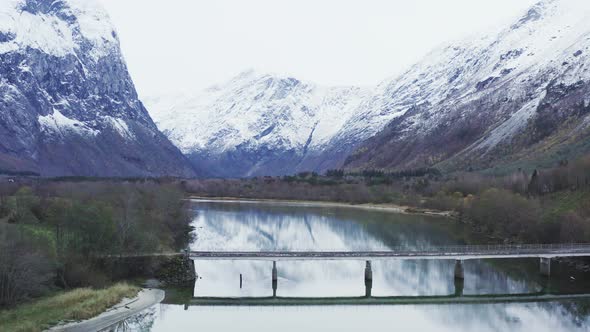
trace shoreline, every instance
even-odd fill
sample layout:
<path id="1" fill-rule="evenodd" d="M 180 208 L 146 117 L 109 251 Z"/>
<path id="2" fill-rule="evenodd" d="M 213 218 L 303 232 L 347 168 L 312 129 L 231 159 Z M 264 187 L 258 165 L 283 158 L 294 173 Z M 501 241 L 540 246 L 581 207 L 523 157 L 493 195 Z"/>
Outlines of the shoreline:
<path id="1" fill-rule="evenodd" d="M 366 210 L 382 211 L 401 214 L 435 216 L 451 218 L 457 217 L 454 211 L 443 211 L 431 209 L 418 208 L 409 206 L 405 206 L 388 203 L 379 204 L 371 203 L 364 203 L 358 204 L 341 202 L 327 201 L 290 200 L 276 199 L 245 198 L 235 197 L 211 197 L 192 195 L 187 200 L 196 201 L 222 202 L 251 203 L 276 203 L 293 206 L 324 207 L 338 207 L 359 209 Z"/>
<path id="2" fill-rule="evenodd" d="M 48 330 L 48 332 L 76 332 L 101 331 L 113 326 L 140 312 L 145 310 L 163 301 L 165 296 L 165 291 L 160 289 L 149 289 L 143 288 L 135 298 L 122 300 L 120 303 L 110 308 L 106 311 L 95 317 L 90 319 L 77 322 L 71 322 L 55 326 Z"/>

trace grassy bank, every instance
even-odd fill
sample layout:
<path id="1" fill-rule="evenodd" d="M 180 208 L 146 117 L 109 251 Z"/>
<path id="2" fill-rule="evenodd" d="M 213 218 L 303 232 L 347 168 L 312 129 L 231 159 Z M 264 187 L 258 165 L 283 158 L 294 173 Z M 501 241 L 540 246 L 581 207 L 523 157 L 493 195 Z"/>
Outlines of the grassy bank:
<path id="1" fill-rule="evenodd" d="M 120 283 L 108 288 L 102 289 L 97 289 L 81 288 L 38 300 L 34 302 L 21 305 L 13 309 L 4 311 L 0 311 L 0 331 L 27 332 L 33 332 L 42 331 L 55 325 L 62 321 L 73 321 L 88 319 L 96 316 L 118 303 L 124 298 L 130 298 L 136 296 L 140 288 L 123 283 Z"/>

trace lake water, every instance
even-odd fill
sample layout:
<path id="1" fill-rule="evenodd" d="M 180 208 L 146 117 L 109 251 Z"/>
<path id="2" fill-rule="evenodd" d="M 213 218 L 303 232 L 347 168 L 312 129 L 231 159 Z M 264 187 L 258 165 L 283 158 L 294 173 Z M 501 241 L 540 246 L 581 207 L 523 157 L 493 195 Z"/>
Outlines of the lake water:
<path id="1" fill-rule="evenodd" d="M 166 301 L 113 327 L 111 331 L 303 331 L 487 331 L 590 331 L 589 301 L 494 304 L 385 305 L 281 306 L 184 306 L 194 297 L 267 297 L 273 295 L 271 275 L 272 261 L 226 261 L 195 261 L 195 268 L 199 277 L 193 290 L 183 291 L 171 290 Z M 193 250 L 381 250 L 396 246 L 417 247 L 465 244 L 469 236 L 461 225 L 441 217 L 413 216 L 380 211 L 346 208 L 302 206 L 283 203 L 223 202 L 199 201 L 192 204 L 197 238 L 191 246 Z M 553 292 L 588 293 L 590 288 L 588 275 L 575 271 L 563 264 L 554 264 L 550 282 L 538 274 L 538 260 L 471 260 L 464 263 L 465 277 L 462 294 L 516 294 L 538 292 L 549 286 Z M 277 296 L 306 298 L 361 297 L 365 295 L 364 261 L 278 261 Z M 457 290 L 453 275 L 454 261 L 414 261 L 387 260 L 373 262 L 372 296 L 420 296 L 453 295 Z"/>

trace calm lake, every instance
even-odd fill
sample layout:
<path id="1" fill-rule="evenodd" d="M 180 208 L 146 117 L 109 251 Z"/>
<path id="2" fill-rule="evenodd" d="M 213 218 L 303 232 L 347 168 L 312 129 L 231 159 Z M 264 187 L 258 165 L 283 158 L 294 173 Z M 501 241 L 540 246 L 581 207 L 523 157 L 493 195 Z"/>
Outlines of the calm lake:
<path id="1" fill-rule="evenodd" d="M 405 331 L 588 331 L 590 327 L 590 302 L 584 300 L 556 302 L 492 304 L 358 305 L 308 306 L 185 306 L 194 297 L 267 297 L 273 295 L 271 275 L 272 262 L 264 261 L 194 261 L 199 278 L 193 290 L 169 290 L 165 301 L 113 327 L 110 331 L 300 331 L 304 329 L 312 331 L 390 331 L 395 329 Z M 194 201 L 192 205 L 196 238 L 191 247 L 196 250 L 383 250 L 394 246 L 421 247 L 471 243 L 475 241 L 460 224 L 441 217 L 418 216 L 343 207 L 318 207 L 282 203 L 228 202 Z M 537 259 L 469 261 L 464 262 L 465 278 L 462 288 L 463 294 L 516 294 L 540 292 L 548 288 L 553 293 L 590 293 L 590 279 L 587 274 L 575 271 L 564 264 L 553 264 L 551 280 L 539 276 Z M 278 261 L 277 296 L 313 298 L 332 297 L 361 297 L 365 295 L 364 261 Z M 453 275 L 454 261 L 434 261 L 387 260 L 373 262 L 372 296 L 435 296 L 453 295 L 457 291 Z"/>

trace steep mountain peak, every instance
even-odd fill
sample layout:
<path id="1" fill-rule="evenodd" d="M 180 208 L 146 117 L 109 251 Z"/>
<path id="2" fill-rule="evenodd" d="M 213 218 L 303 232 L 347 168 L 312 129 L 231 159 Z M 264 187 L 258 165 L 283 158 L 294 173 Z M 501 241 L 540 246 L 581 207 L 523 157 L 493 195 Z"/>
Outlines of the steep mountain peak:
<path id="1" fill-rule="evenodd" d="M 119 47 L 119 41 L 107 15 L 96 0 L 1 0 L 0 5 L 0 170 L 23 170 L 39 172 L 43 175 L 139 176 L 168 175 L 193 176 L 193 171 L 179 151 L 160 133 L 139 99 Z"/>
<path id="2" fill-rule="evenodd" d="M 557 0 L 546 0 L 539 2 L 532 6 L 524 15 L 520 17 L 518 21 L 511 26 L 512 29 L 517 29 L 522 27 L 532 22 L 540 20 L 543 16 L 548 7 L 553 4 Z"/>
<path id="3" fill-rule="evenodd" d="M 268 72 L 263 72 L 252 69 L 250 69 L 240 73 L 236 76 L 229 80 L 221 86 L 228 87 L 238 87 L 242 88 L 251 85 L 261 85 L 265 86 L 265 89 L 276 89 L 280 90 L 285 89 L 291 89 L 296 87 L 301 84 L 310 86 L 313 84 L 303 82 L 287 75 Z"/>
<path id="4" fill-rule="evenodd" d="M 119 47 L 119 42 L 108 15 L 96 0 L 3 0 L 0 6 L 0 54 L 28 47 L 56 56 L 65 56 L 69 54 L 90 55 L 90 59 L 95 61 L 109 53 L 111 49 Z"/>
<path id="5" fill-rule="evenodd" d="M 263 77 L 278 76 L 271 73 L 266 72 L 262 72 L 256 69 L 252 68 L 250 68 L 239 73 L 230 79 L 228 82 L 239 81 L 249 80 L 250 81 L 259 79 Z"/>
<path id="6" fill-rule="evenodd" d="M 366 93 L 364 89 L 352 87 L 324 87 L 283 75 L 260 73 L 252 70 L 242 73 L 225 83 L 199 93 L 181 96 L 144 99 L 158 126 L 183 152 L 194 160 L 196 164 L 211 163 L 212 175 L 239 176 L 292 173 L 310 155 L 319 151 L 326 146 L 348 118 Z M 246 159 L 241 166 L 237 160 Z"/>
<path id="7" fill-rule="evenodd" d="M 534 29 L 541 27 L 549 28 L 556 27 L 572 26 L 578 24 L 579 21 L 587 19 L 590 13 L 590 2 L 583 0 L 543 0 L 534 5 L 514 22 L 510 28 L 512 30 L 525 29 L 529 28 Z"/>

